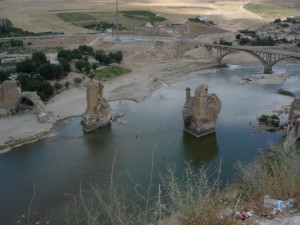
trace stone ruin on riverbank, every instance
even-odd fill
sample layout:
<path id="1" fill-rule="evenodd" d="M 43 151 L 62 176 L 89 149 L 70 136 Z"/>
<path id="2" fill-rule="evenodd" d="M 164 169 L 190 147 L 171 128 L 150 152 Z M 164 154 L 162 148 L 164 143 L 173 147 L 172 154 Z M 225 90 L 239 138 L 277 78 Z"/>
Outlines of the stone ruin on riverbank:
<path id="1" fill-rule="evenodd" d="M 83 116 L 82 123 L 82 125 L 85 131 L 89 131 L 97 129 L 103 127 L 107 126 L 110 124 L 111 114 L 111 107 L 107 100 L 103 97 L 103 89 L 104 87 L 102 83 L 94 81 L 92 81 L 87 87 L 86 93 L 87 101 L 87 107 L 86 111 Z"/>
<path id="2" fill-rule="evenodd" d="M 44 105 L 41 99 L 36 92 L 21 92 L 21 85 L 19 81 L 13 80 L 5 80 L 0 86 L 0 117 L 6 116 L 17 113 L 20 109 L 26 107 L 27 109 L 31 109 L 35 106 L 37 110 L 37 116 L 40 123 L 44 123 L 51 122 L 52 117 L 46 110 Z M 30 103 L 25 106 L 24 102 Z"/>
<path id="3" fill-rule="evenodd" d="M 222 104 L 217 95 L 215 94 L 207 94 L 208 89 L 208 85 L 200 85 L 195 91 L 195 96 L 191 96 L 191 91 L 190 87 L 186 88 L 186 101 L 182 112 L 184 123 L 184 130 L 189 133 L 193 134 L 194 136 L 199 137 L 215 132 L 216 128 L 216 124 L 219 114 L 221 110 Z"/>
<path id="4" fill-rule="evenodd" d="M 300 142 L 300 101 L 300 97 L 296 97 L 291 104 L 289 112 L 288 123 L 287 131 L 287 135 L 286 139 L 284 143 L 284 149 L 287 150 L 288 150 L 298 142 L 299 144 Z"/>

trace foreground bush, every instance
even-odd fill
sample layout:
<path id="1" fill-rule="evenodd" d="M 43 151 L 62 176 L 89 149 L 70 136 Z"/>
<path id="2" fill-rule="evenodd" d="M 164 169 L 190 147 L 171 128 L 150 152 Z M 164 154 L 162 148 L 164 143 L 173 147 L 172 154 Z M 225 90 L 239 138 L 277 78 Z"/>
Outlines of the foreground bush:
<path id="1" fill-rule="evenodd" d="M 240 177 L 242 181 L 242 193 L 245 200 L 254 201 L 261 201 L 264 195 L 268 195 L 272 198 L 284 200 L 294 197 L 300 196 L 300 178 L 299 174 L 300 168 L 300 154 L 299 149 L 295 148 L 295 149 L 289 152 L 285 152 L 282 146 L 276 146 L 278 147 L 273 147 L 271 152 L 267 153 L 260 161 L 256 161 L 248 165 L 238 164 L 238 171 L 240 171 Z"/>

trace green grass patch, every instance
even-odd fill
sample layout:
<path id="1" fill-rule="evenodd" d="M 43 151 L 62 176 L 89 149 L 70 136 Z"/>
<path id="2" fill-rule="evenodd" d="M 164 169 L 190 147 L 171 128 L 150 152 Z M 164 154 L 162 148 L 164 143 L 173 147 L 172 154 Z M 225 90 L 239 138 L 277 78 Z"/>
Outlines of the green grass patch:
<path id="1" fill-rule="evenodd" d="M 6 142 L 2 145 L 0 145 L 0 150 L 3 150 L 7 148 L 10 148 L 22 145 L 28 143 L 33 142 L 44 137 L 50 133 L 48 132 L 43 132 L 41 133 L 33 136 L 29 136 L 25 138 L 15 139 Z"/>
<path id="2" fill-rule="evenodd" d="M 280 94 L 288 96 L 295 97 L 295 94 L 289 91 L 283 89 L 279 89 L 278 92 Z"/>
<path id="3" fill-rule="evenodd" d="M 94 78 L 101 81 L 106 81 L 114 78 L 128 73 L 132 71 L 131 70 L 123 67 L 112 65 L 114 66 L 109 66 L 103 69 L 96 71 L 90 73 L 89 76 L 90 78 Z"/>
<path id="4" fill-rule="evenodd" d="M 269 4 L 255 4 L 249 3 L 244 5 L 244 8 L 249 11 L 254 13 L 255 14 L 265 18 L 273 19 L 278 18 L 295 17 L 299 17 L 300 15 L 300 6 L 289 6 Z"/>
<path id="5" fill-rule="evenodd" d="M 96 20 L 96 18 L 92 16 L 85 12 L 72 12 L 68 13 L 58 13 L 57 16 L 63 20 L 67 22 L 77 22 L 88 21 L 92 21 Z"/>
<path id="6" fill-rule="evenodd" d="M 79 26 L 94 30 L 99 30 L 104 31 L 108 28 L 115 28 L 115 12 L 99 12 L 95 11 L 93 12 L 61 12 L 56 14 L 58 17 L 66 22 Z M 166 20 L 166 19 L 154 13 L 149 11 L 139 10 L 135 10 L 133 11 L 124 11 L 119 13 L 119 25 L 121 29 L 133 29 L 137 27 L 144 26 L 146 22 L 160 22 Z"/>
<path id="7" fill-rule="evenodd" d="M 161 22 L 166 20 L 165 18 L 157 14 L 150 11 L 144 10 L 132 10 L 130 11 L 122 11 L 123 15 L 126 17 L 138 20 L 141 20 L 149 22 Z"/>

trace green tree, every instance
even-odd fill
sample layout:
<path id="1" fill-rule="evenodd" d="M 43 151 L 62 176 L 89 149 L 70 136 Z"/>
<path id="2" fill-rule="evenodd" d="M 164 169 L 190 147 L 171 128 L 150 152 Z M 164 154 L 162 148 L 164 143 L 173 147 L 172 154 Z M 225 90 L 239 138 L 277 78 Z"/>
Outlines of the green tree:
<path id="1" fill-rule="evenodd" d="M 106 66 L 111 64 L 112 62 L 111 58 L 109 56 L 105 55 L 103 60 L 103 64 Z"/>
<path id="2" fill-rule="evenodd" d="M 42 64 L 38 69 L 40 76 L 47 80 L 59 79 L 60 78 L 64 75 L 64 71 L 62 65 L 58 64 L 59 65 L 51 64 Z"/>
<path id="3" fill-rule="evenodd" d="M 19 72 L 28 73 L 28 74 L 30 73 L 37 72 L 37 65 L 35 61 L 31 59 L 26 59 L 22 61 L 17 63 L 16 66 L 16 71 Z"/>
<path id="4" fill-rule="evenodd" d="M 237 33 L 239 34 L 236 34 L 235 38 L 237 39 L 235 40 L 240 40 L 241 36 L 241 34 Z"/>
<path id="5" fill-rule="evenodd" d="M 54 93 L 54 89 L 50 83 L 50 82 L 42 80 L 39 76 L 34 76 L 30 75 L 20 74 L 19 76 L 18 74 L 17 80 L 19 80 L 22 86 L 22 90 L 25 91 L 37 91 L 37 93 L 41 98 L 44 101 L 50 98 Z"/>
<path id="6" fill-rule="evenodd" d="M 105 52 L 102 50 L 97 50 L 95 53 L 95 60 L 97 60 L 101 65 L 104 61 L 105 55 Z"/>
<path id="7" fill-rule="evenodd" d="M 243 38 L 240 39 L 240 44 L 243 45 L 244 45 L 251 42 L 252 41 L 248 38 L 243 37 Z"/>
<path id="8" fill-rule="evenodd" d="M 115 53 L 115 57 L 114 57 L 116 62 L 119 63 L 123 60 L 123 55 L 122 51 L 118 51 Z"/>
<path id="9" fill-rule="evenodd" d="M 0 68 L 0 83 L 1 83 L 6 80 L 8 80 L 9 75 L 6 70 L 1 67 Z"/>
<path id="10" fill-rule="evenodd" d="M 10 34 L 11 31 L 13 26 L 11 21 L 7 18 L 2 18 L 0 21 L 0 31 L 2 35 L 6 35 Z"/>
<path id="11" fill-rule="evenodd" d="M 76 61 L 75 63 L 75 67 L 78 71 L 82 72 L 83 66 L 83 62 L 81 61 Z"/>
<path id="12" fill-rule="evenodd" d="M 80 59 L 78 60 L 82 59 L 83 55 L 82 51 L 79 50 L 79 49 L 76 49 L 72 50 L 72 59 Z"/>
<path id="13" fill-rule="evenodd" d="M 68 61 L 72 60 L 72 52 L 73 51 L 69 50 L 62 49 L 61 51 L 60 49 L 57 55 L 57 58 L 59 59 L 63 59 L 61 58 L 68 60 Z"/>
<path id="14" fill-rule="evenodd" d="M 92 69 L 91 65 L 89 61 L 85 60 L 83 63 L 83 68 L 85 73 L 88 74 L 91 70 Z"/>
<path id="15" fill-rule="evenodd" d="M 109 52 L 108 56 L 113 62 L 115 59 L 115 54 L 113 52 Z"/>
<path id="16" fill-rule="evenodd" d="M 70 71 L 71 73 L 71 66 L 68 60 L 64 58 L 60 58 L 59 61 L 60 64 L 62 65 L 65 75 L 69 73 Z"/>
<path id="17" fill-rule="evenodd" d="M 41 52 L 36 52 L 32 53 L 32 61 L 33 59 L 36 63 L 38 67 L 40 65 L 42 64 L 49 63 L 49 61 L 48 61 L 46 56 L 45 53 Z"/>
<path id="18" fill-rule="evenodd" d="M 83 53 L 85 54 L 94 55 L 94 51 L 93 47 L 85 45 L 80 45 L 78 49 Z"/>
<path id="19" fill-rule="evenodd" d="M 95 63 L 92 64 L 92 69 L 95 71 L 98 67 L 99 66 Z"/>

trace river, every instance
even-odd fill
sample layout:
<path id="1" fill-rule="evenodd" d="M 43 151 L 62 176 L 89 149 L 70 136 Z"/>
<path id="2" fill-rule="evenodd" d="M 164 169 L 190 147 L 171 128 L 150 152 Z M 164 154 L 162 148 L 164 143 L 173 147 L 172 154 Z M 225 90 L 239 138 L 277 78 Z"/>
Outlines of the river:
<path id="1" fill-rule="evenodd" d="M 122 112 L 126 115 L 120 119 L 129 123 L 122 125 L 113 122 L 111 126 L 91 133 L 83 133 L 79 117 L 71 118 L 57 123 L 54 128 L 55 136 L 44 139 L 34 143 L 22 146 L 0 156 L 0 224 L 15 224 L 20 220 L 24 220 L 33 194 L 33 184 L 36 191 L 31 209 L 31 213 L 37 218 L 46 217 L 58 209 L 63 209 L 69 197 L 77 194 L 81 183 L 84 188 L 89 188 L 89 182 L 96 183 L 104 187 L 109 184 L 112 163 L 115 156 L 115 178 L 122 184 L 129 184 L 129 175 L 142 184 L 147 184 L 150 177 L 152 154 L 154 161 L 153 173 L 154 177 L 153 184 L 159 183 L 158 172 L 165 174 L 168 166 L 175 166 L 179 175 L 189 161 L 195 170 L 204 164 L 213 170 L 222 162 L 223 179 L 231 183 L 234 178 L 234 165 L 237 161 L 248 163 L 254 160 L 258 155 L 259 149 L 267 148 L 269 144 L 279 142 L 282 133 L 264 131 L 258 134 L 252 134 L 257 123 L 257 117 L 263 113 L 271 114 L 273 109 L 280 109 L 282 105 L 289 105 L 293 98 L 277 94 L 279 88 L 287 89 L 299 95 L 300 91 L 299 80 L 300 76 L 296 72 L 300 70 L 300 65 L 275 66 L 275 72 L 287 72 L 290 76 L 284 84 L 259 86 L 246 84 L 243 79 L 251 75 L 262 71 L 262 67 L 242 67 L 232 66 L 210 74 L 199 76 L 198 78 L 164 87 L 154 92 L 150 98 L 139 104 L 129 101 L 121 101 L 111 102 L 113 112 Z M 222 108 L 217 125 L 216 133 L 200 138 L 196 138 L 183 132 L 183 122 L 181 113 L 185 98 L 185 90 L 187 86 L 191 87 L 193 94 L 196 87 L 203 83 L 207 84 L 209 88 L 208 92 L 217 94 L 222 102 Z M 281 115 L 282 121 L 286 121 L 286 115 Z"/>

